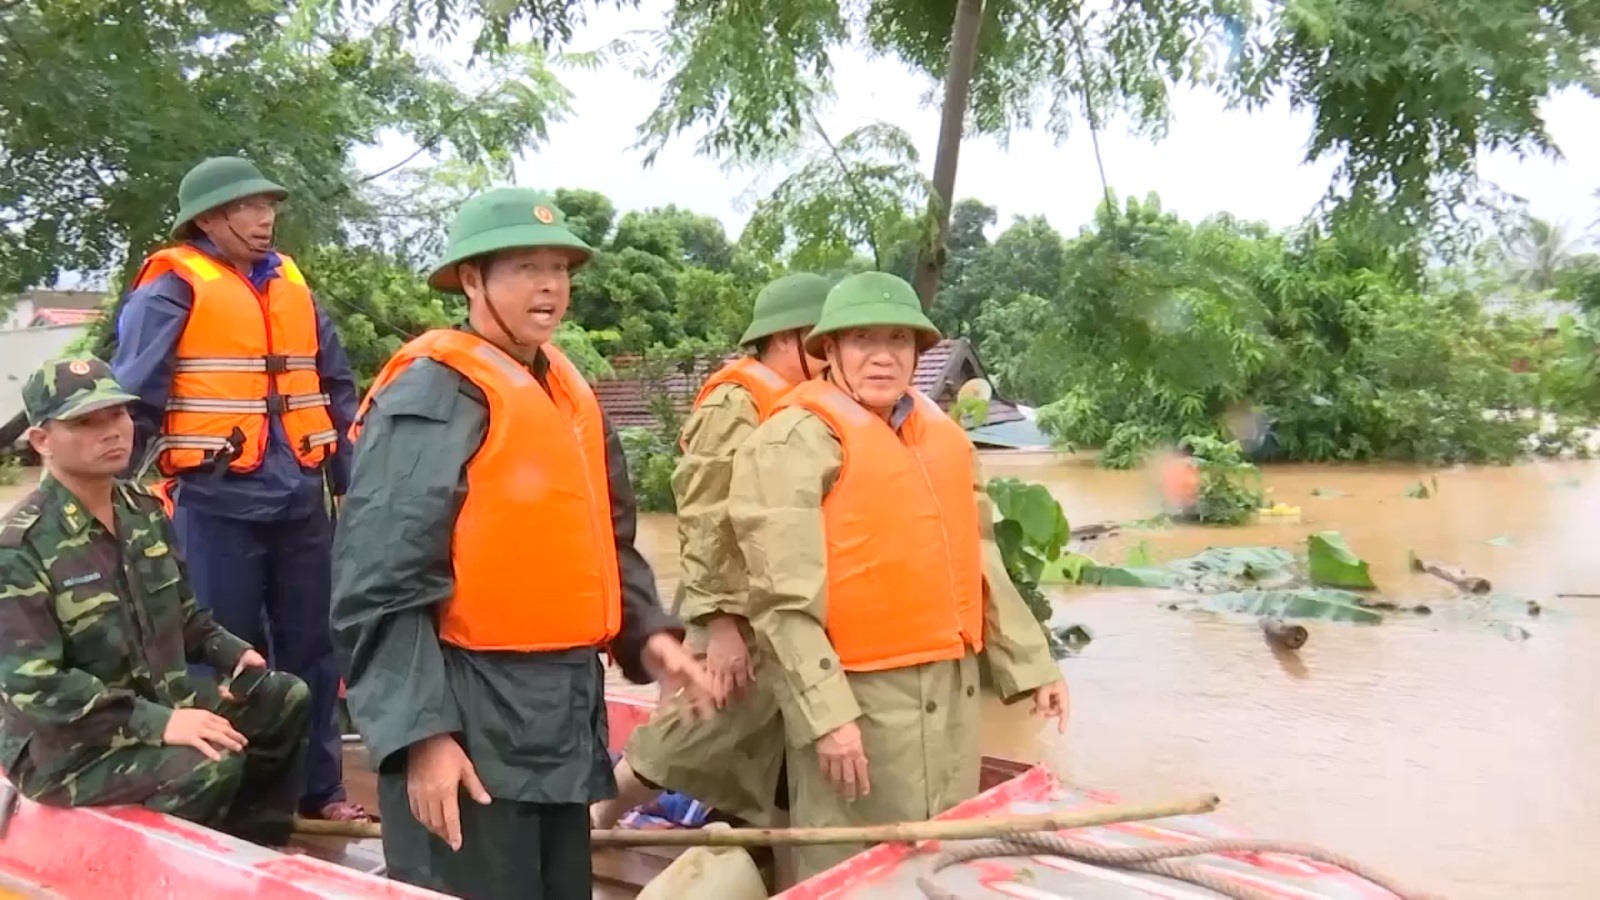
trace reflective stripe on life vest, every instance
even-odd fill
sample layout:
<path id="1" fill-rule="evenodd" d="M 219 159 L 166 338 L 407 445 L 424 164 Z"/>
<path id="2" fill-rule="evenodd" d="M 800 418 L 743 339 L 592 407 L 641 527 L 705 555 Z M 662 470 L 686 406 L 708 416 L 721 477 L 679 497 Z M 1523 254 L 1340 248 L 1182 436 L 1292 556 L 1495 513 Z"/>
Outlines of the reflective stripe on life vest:
<path id="1" fill-rule="evenodd" d="M 980 519 L 974 491 L 971 444 L 964 431 L 929 399 L 912 389 L 917 403 L 899 432 L 824 379 L 801 383 L 780 402 L 780 409 L 799 405 L 821 418 L 840 440 L 844 459 L 838 478 L 823 502 L 827 547 L 827 632 L 846 671 L 879 671 L 962 657 L 969 647 L 978 652 L 983 646 L 983 581 Z"/>
<path id="2" fill-rule="evenodd" d="M 331 400 L 321 387 L 316 361 L 319 348 L 315 306 L 300 270 L 288 256 L 280 254 L 279 270 L 262 295 L 241 273 L 215 262 L 193 246 L 181 245 L 159 251 L 147 259 L 133 282 L 137 289 L 170 272 L 182 278 L 192 289 L 194 302 L 178 343 L 161 435 L 151 444 L 161 471 L 168 476 L 204 466 L 223 448 L 236 427 L 245 439 L 229 468 L 240 473 L 254 471 L 261 463 L 269 433 L 269 418 L 279 418 L 296 459 L 307 469 L 321 465 L 339 441 L 328 411 Z"/>
<path id="3" fill-rule="evenodd" d="M 408 343 L 384 366 L 364 399 L 350 435 L 357 440 L 365 414 L 387 385 L 418 359 L 432 359 L 457 371 L 483 392 L 489 408 L 488 429 L 482 444 L 467 466 L 467 495 L 455 524 L 452 546 L 454 591 L 441 610 L 438 634 L 443 641 L 462 648 L 487 651 L 545 651 L 604 645 L 620 631 L 621 587 L 611 513 L 606 444 L 600 407 L 590 386 L 556 347 L 546 343 L 548 392 L 521 363 L 478 336 L 462 331 L 435 329 Z"/>

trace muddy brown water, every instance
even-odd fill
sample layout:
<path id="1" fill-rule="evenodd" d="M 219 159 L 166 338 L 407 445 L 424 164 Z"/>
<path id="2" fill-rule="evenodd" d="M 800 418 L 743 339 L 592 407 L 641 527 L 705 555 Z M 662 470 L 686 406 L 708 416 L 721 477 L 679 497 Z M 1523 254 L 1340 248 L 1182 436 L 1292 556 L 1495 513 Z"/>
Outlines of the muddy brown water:
<path id="1" fill-rule="evenodd" d="M 1295 655 L 1274 654 L 1251 622 L 1165 609 L 1167 593 L 1118 589 L 1068 589 L 1055 592 L 1058 621 L 1089 625 L 1095 641 L 1064 666 L 1072 693 L 1072 720 L 1065 739 L 1041 738 L 1023 709 L 992 708 L 985 723 L 985 751 L 1054 764 L 1075 782 L 1140 798 L 1214 791 L 1222 797 L 1226 818 L 1262 836 L 1308 841 L 1354 856 L 1423 888 L 1459 898 L 1600 897 L 1600 713 L 1593 698 L 1600 681 L 1600 599 L 1556 597 L 1561 593 L 1600 593 L 1600 463 L 1559 462 L 1505 468 L 1279 467 L 1263 473 L 1272 499 L 1302 508 L 1300 523 L 1129 532 L 1087 546 L 1096 560 L 1117 565 L 1142 540 L 1159 563 L 1223 545 L 1273 545 L 1300 551 L 1308 533 L 1334 528 L 1371 564 L 1373 577 L 1386 597 L 1429 602 L 1434 616 L 1392 616 L 1378 627 L 1309 621 L 1310 642 Z M 1110 471 L 1052 454 L 991 454 L 986 471 L 1047 484 L 1075 524 L 1146 519 L 1161 509 L 1152 474 Z M 1495 592 L 1539 601 L 1543 615 L 1517 621 L 1531 636 L 1511 641 L 1435 578 L 1408 571 L 1407 549 L 1491 579 Z M 670 518 L 649 516 L 640 532 L 668 588 L 675 535 Z M 1406 497 L 1409 486 L 1437 478 L 1438 493 L 1425 501 Z"/>
<path id="2" fill-rule="evenodd" d="M 1600 897 L 1600 723 L 1592 692 L 1600 682 L 1600 599 L 1557 597 L 1562 593 L 1600 594 L 1600 554 L 1593 529 L 1600 523 L 1600 463 L 1560 462 L 1504 468 L 1282 467 L 1264 473 L 1273 499 L 1301 507 L 1301 522 L 1221 529 L 1185 527 L 1129 532 L 1087 546 L 1100 562 L 1119 564 L 1140 540 L 1160 562 L 1213 546 L 1268 544 L 1298 550 L 1313 530 L 1337 529 L 1369 563 L 1381 591 L 1391 598 L 1427 601 L 1437 612 L 1429 617 L 1392 616 L 1378 627 L 1310 622 L 1311 639 L 1297 655 L 1274 654 L 1252 623 L 1167 608 L 1162 592 L 1096 588 L 1055 591 L 1058 621 L 1085 623 L 1096 638 L 1081 655 L 1064 663 L 1074 707 L 1065 739 L 1043 738 L 1022 707 L 988 710 L 984 751 L 1051 763 L 1076 782 L 1138 798 L 1212 790 L 1222 796 L 1226 818 L 1262 836 L 1308 841 L 1354 856 L 1428 890 L 1460 898 Z M 988 474 L 1044 482 L 1077 524 L 1144 519 L 1160 510 L 1152 476 L 1141 472 L 1112 472 L 1050 454 L 988 454 Z M 1476 615 L 1439 580 L 1407 571 L 1407 549 L 1490 578 L 1496 592 L 1539 601 L 1544 615 L 1519 621 L 1530 637 L 1514 641 Z M 640 546 L 658 569 L 664 597 L 674 588 L 676 533 L 669 516 L 645 515 L 640 528 Z M 1407 487 L 1436 477 L 1439 490 L 1428 500 L 1406 498 Z M 0 502 L 20 491 L 0 488 Z"/>

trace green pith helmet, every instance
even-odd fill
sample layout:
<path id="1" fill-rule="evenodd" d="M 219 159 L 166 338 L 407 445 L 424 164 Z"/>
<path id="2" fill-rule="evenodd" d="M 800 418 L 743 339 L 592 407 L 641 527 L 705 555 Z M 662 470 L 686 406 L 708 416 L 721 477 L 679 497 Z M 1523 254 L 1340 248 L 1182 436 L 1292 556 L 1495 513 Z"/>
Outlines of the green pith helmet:
<path id="1" fill-rule="evenodd" d="M 178 188 L 179 210 L 171 234 L 174 239 L 181 238 L 194 219 L 204 213 L 238 200 L 257 195 L 267 195 L 283 201 L 289 192 L 283 187 L 265 178 L 253 163 L 238 157 L 213 157 L 203 161 L 190 170 L 182 179 Z"/>
<path id="2" fill-rule="evenodd" d="M 550 195 L 526 188 L 499 188 L 467 200 L 458 212 L 450 230 L 447 247 L 442 258 L 433 268 L 427 282 L 436 289 L 453 293 L 462 293 L 457 267 L 460 263 L 500 250 L 549 247 L 566 249 L 572 253 L 574 270 L 590 259 L 595 251 L 566 228 L 564 215 Z"/>
<path id="3" fill-rule="evenodd" d="M 917 350 L 924 351 L 938 343 L 943 336 L 924 313 L 916 290 L 905 280 L 891 274 L 880 272 L 864 272 L 844 278 L 828 293 L 819 320 L 806 339 L 807 352 L 819 358 L 823 356 L 820 337 L 858 327 L 885 326 L 901 326 L 917 331 Z"/>
<path id="4" fill-rule="evenodd" d="M 808 273 L 796 273 L 779 278 L 764 286 L 755 299 L 751 322 L 739 343 L 747 346 L 765 337 L 796 329 L 808 329 L 817 323 L 829 290 L 829 282 L 821 276 Z"/>

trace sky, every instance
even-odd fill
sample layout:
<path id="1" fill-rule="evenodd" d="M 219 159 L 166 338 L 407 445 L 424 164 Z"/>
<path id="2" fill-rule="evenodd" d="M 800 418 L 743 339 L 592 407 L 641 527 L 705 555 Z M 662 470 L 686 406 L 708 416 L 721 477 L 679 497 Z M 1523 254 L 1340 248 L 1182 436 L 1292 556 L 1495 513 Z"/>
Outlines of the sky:
<path id="1" fill-rule="evenodd" d="M 1222 211 L 1284 227 L 1301 221 L 1327 189 L 1335 161 L 1303 162 L 1311 119 L 1280 101 L 1252 114 L 1226 110 L 1216 97 L 1198 91 L 1175 97 L 1170 133 L 1159 143 L 1128 134 L 1125 123 L 1108 123 L 1100 138 L 1110 186 L 1122 197 L 1157 192 L 1165 207 L 1191 219 Z M 674 138 L 650 169 L 643 166 L 643 151 L 631 149 L 638 126 L 658 102 L 660 87 L 619 68 L 594 71 L 563 69 L 559 78 L 574 93 L 569 120 L 552 126 L 549 142 L 520 161 L 516 175 L 523 186 L 588 188 L 604 192 L 623 210 L 673 204 L 721 219 L 735 238 L 748 217 L 753 200 L 775 183 L 775 173 L 726 172 L 716 160 L 695 155 L 693 133 Z M 1001 229 L 1016 216 L 1044 215 L 1058 230 L 1070 235 L 1089 219 L 1101 192 L 1088 130 L 1079 127 L 1064 144 L 1043 133 L 1014 134 L 1006 149 L 990 138 L 968 138 L 961 151 L 956 190 L 958 198 L 975 197 L 998 209 Z M 1549 99 L 1542 110 L 1564 160 L 1491 155 L 1480 160 L 1480 176 L 1528 200 L 1533 215 L 1569 224 L 1576 234 L 1590 229 L 1600 212 L 1600 101 L 1573 93 Z M 900 125 L 916 140 L 926 173 L 931 171 L 938 130 L 938 109 L 922 103 L 933 82 L 896 62 L 852 51 L 835 55 L 837 100 L 821 119 L 834 139 L 877 119 Z M 664 20 L 669 0 L 645 0 L 640 9 L 597 11 L 575 35 L 570 49 L 589 51 L 636 30 L 657 28 Z M 381 146 L 362 156 L 377 166 L 404 155 L 406 148 Z"/>

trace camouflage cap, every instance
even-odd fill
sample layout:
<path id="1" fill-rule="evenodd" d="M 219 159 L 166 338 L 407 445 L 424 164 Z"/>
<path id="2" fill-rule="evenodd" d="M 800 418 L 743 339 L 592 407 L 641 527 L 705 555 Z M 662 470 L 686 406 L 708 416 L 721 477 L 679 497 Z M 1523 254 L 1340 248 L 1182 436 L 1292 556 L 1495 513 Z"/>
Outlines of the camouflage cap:
<path id="1" fill-rule="evenodd" d="M 37 426 L 47 421 L 70 419 L 107 407 L 129 403 L 139 398 L 124 391 L 116 381 L 106 362 L 92 358 L 60 358 L 48 361 L 31 375 L 23 390 L 23 402 L 30 425 Z"/>

